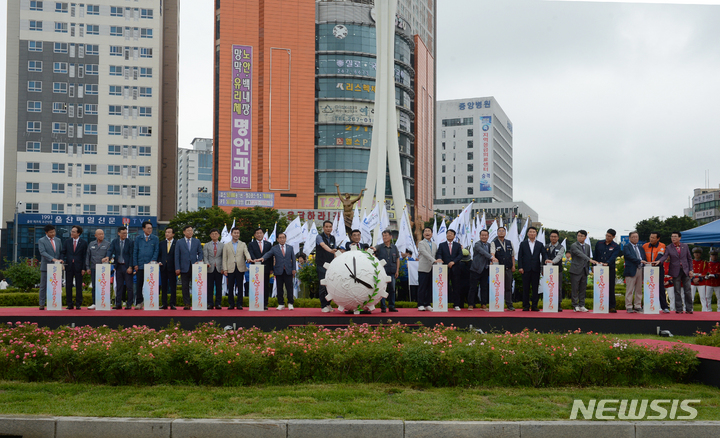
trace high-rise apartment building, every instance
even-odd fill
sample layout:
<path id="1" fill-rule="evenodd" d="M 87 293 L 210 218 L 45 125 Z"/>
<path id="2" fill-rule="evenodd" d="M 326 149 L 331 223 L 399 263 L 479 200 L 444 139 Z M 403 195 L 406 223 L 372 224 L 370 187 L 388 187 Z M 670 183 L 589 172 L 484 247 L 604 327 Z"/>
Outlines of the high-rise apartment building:
<path id="1" fill-rule="evenodd" d="M 142 220 L 168 220 L 174 216 L 176 207 L 178 12 L 178 0 L 94 0 L 88 3 L 24 0 L 8 1 L 5 155 L 3 218 L 6 223 L 13 222 L 17 206 L 21 255 L 32 255 L 41 224 L 106 226 L 110 229 L 124 223 L 137 227 Z"/>
<path id="2" fill-rule="evenodd" d="M 196 211 L 200 208 L 208 208 L 212 206 L 213 144 L 212 139 L 202 138 L 196 138 L 191 142 L 192 148 L 178 148 L 178 201 L 177 212 Z"/>

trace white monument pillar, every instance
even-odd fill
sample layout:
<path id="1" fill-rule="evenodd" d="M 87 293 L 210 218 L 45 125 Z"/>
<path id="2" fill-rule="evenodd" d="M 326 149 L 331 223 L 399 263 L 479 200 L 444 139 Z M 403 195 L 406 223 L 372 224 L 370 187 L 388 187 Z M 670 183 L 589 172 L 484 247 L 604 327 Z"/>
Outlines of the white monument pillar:
<path id="1" fill-rule="evenodd" d="M 366 184 L 367 191 L 362 199 L 362 208 L 369 212 L 372 208 L 374 195 L 378 202 L 385 202 L 386 178 L 386 167 L 389 171 L 391 188 L 397 220 L 406 207 L 406 199 L 403 184 L 397 132 L 397 115 L 395 101 L 394 60 L 395 22 L 397 7 L 397 0 L 375 0 L 376 20 L 376 61 L 377 65 L 376 76 L 375 109 L 370 155 Z"/>

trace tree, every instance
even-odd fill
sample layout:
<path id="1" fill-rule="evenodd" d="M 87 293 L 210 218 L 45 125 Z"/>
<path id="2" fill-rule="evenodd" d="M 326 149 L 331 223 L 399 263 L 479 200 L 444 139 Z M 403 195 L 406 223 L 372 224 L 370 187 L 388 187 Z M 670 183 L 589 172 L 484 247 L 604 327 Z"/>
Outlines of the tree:
<path id="1" fill-rule="evenodd" d="M 202 208 L 197 211 L 189 212 L 180 212 L 169 222 L 169 226 L 174 229 L 175 238 L 183 238 L 183 233 L 182 231 L 185 226 L 189 225 L 194 228 L 195 236 L 202 242 L 206 242 L 210 240 L 209 234 L 211 229 L 216 228 L 222 231 L 226 223 L 229 227 L 232 222 L 229 215 L 224 210 L 217 206 L 209 208 Z"/>
<path id="2" fill-rule="evenodd" d="M 176 238 L 183 238 L 182 230 L 187 224 L 194 227 L 194 236 L 203 242 L 210 241 L 210 230 L 216 228 L 221 231 L 226 224 L 229 232 L 234 219 L 236 222 L 236 226 L 240 228 L 240 240 L 247 242 L 251 240 L 255 229 L 259 226 L 270 234 L 277 221 L 278 233 L 284 231 L 289 223 L 286 217 L 273 208 L 258 207 L 248 208 L 233 208 L 229 214 L 216 205 L 210 208 L 202 208 L 197 211 L 178 213 L 168 224 L 173 228 Z"/>
<path id="3" fill-rule="evenodd" d="M 269 236 L 277 222 L 277 233 L 284 231 L 290 223 L 285 215 L 281 215 L 275 208 L 256 207 L 241 209 L 236 207 L 232 209 L 229 217 L 228 226 L 232 224 L 233 219 L 236 219 L 236 224 L 240 229 L 240 240 L 247 242 L 251 240 L 255 229 L 259 227 L 267 231 Z"/>
<path id="4" fill-rule="evenodd" d="M 14 287 L 29 292 L 31 288 L 34 288 L 36 284 L 40 283 L 41 277 L 40 267 L 35 260 L 25 258 L 16 263 L 6 259 L 5 263 L 7 267 L 2 273 L 4 277 L 8 279 L 10 284 Z"/>
<path id="5" fill-rule="evenodd" d="M 673 216 L 663 220 L 656 216 L 640 221 L 635 225 L 641 241 L 648 241 L 650 234 L 655 232 L 660 233 L 660 241 L 666 244 L 671 244 L 671 233 L 677 231 L 685 231 L 697 227 L 697 222 L 692 218 L 685 216 Z"/>

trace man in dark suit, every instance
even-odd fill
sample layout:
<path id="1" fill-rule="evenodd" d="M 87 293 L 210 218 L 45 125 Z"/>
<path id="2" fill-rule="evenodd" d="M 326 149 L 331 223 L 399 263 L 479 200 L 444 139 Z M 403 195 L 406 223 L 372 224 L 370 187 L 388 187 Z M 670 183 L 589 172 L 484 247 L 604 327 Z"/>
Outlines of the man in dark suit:
<path id="1" fill-rule="evenodd" d="M 559 233 L 556 229 L 550 232 L 550 243 L 545 246 L 546 258 L 546 264 L 554 264 L 558 269 L 558 278 L 559 276 L 558 287 L 559 301 L 562 301 L 563 295 L 563 261 L 562 259 L 566 252 L 564 247 L 559 242 Z M 557 311 L 562 313 L 562 308 L 558 304 Z"/>
<path id="2" fill-rule="evenodd" d="M 64 261 L 66 272 L 66 293 L 67 309 L 73 309 L 73 296 L 72 291 L 74 282 L 75 290 L 75 307 L 81 310 L 82 301 L 83 277 L 85 273 L 85 259 L 87 251 L 87 242 L 80 237 L 83 230 L 81 226 L 73 226 L 71 229 L 71 239 L 67 239 L 64 243 L 62 249 L 62 257 Z"/>
<path id="3" fill-rule="evenodd" d="M 527 239 L 520 243 L 518 255 L 518 263 L 519 271 L 522 275 L 523 283 L 523 311 L 530 311 L 530 297 L 532 297 L 532 311 L 539 311 L 538 305 L 539 295 L 539 282 L 542 266 L 547 259 L 547 257 L 544 246 L 540 242 L 536 240 L 537 234 L 537 229 L 531 226 L 528 230 L 527 235 Z"/>
<path id="4" fill-rule="evenodd" d="M 133 262 L 132 258 L 133 252 L 133 242 L 127 238 L 128 232 L 125 226 L 118 227 L 118 238 L 114 239 L 109 248 L 105 259 L 103 259 L 103 263 L 107 263 L 112 258 L 114 258 L 116 286 L 115 293 L 115 298 L 116 304 L 114 309 L 118 310 L 122 308 L 122 301 L 124 293 L 127 289 L 127 303 L 125 309 L 131 310 L 134 296 L 133 293 Z"/>
<path id="5" fill-rule="evenodd" d="M 38 242 L 38 246 L 41 259 L 41 278 L 39 292 L 39 310 L 45 310 L 45 307 L 47 295 L 47 264 L 50 263 L 63 262 L 61 254 L 61 240 L 55 236 L 56 232 L 55 225 L 48 224 L 43 228 L 47 238 L 41 238 Z"/>
<path id="6" fill-rule="evenodd" d="M 257 228 L 254 233 L 254 237 L 248 246 L 248 252 L 253 260 L 258 260 L 263 259 L 264 271 L 264 284 L 265 288 L 264 293 L 264 309 L 267 310 L 269 298 L 271 294 L 271 286 L 269 278 L 273 266 L 273 262 L 272 258 L 264 259 L 264 256 L 271 250 L 272 246 L 269 242 L 264 241 L 264 233 L 262 228 Z"/>
<path id="7" fill-rule="evenodd" d="M 290 245 L 286 245 L 286 237 L 285 233 L 280 233 L 277 237 L 278 241 L 278 245 L 273 246 L 262 258 L 255 261 L 266 261 L 269 259 L 274 259 L 273 269 L 277 291 L 278 306 L 277 310 L 284 310 L 283 285 L 287 293 L 288 309 L 293 310 L 294 301 L 293 286 L 294 277 L 296 273 L 294 248 Z"/>
<path id="8" fill-rule="evenodd" d="M 476 242 L 473 247 L 473 259 L 470 267 L 468 301 L 468 310 L 473 310 L 476 301 L 478 297 L 478 282 L 479 284 L 479 292 L 481 308 L 486 310 L 489 303 L 489 264 L 492 257 L 490 250 L 490 242 L 488 244 L 489 232 L 484 229 L 480 231 L 480 241 Z"/>
<path id="9" fill-rule="evenodd" d="M 572 306 L 575 312 L 585 312 L 589 311 L 585 307 L 585 300 L 589 267 L 588 263 L 598 264 L 598 262 L 590 258 L 590 244 L 585 242 L 587 235 L 587 231 L 583 230 L 579 230 L 577 234 L 577 241 L 571 245 L 570 252 L 572 257 L 569 270 L 571 282 L 571 292 Z"/>
<path id="10" fill-rule="evenodd" d="M 159 244 L 159 254 L 158 261 L 160 265 L 160 272 L 162 293 L 162 310 L 168 310 L 168 299 L 167 294 L 170 293 L 170 301 L 169 306 L 171 310 L 176 310 L 176 296 L 177 276 L 175 272 L 175 258 L 176 240 L 174 240 L 174 232 L 173 228 L 168 226 L 165 230 L 165 239 Z"/>
<path id="11" fill-rule="evenodd" d="M 460 311 L 460 303 L 462 303 L 462 298 L 458 295 L 459 291 L 459 287 L 455 287 L 460 283 L 460 279 L 456 277 L 460 270 L 453 270 L 454 266 L 460 262 L 462 258 L 462 245 L 457 242 L 453 242 L 456 234 L 454 230 L 448 228 L 446 235 L 446 241 L 439 244 L 436 256 L 436 258 L 442 260 L 442 263 L 448 265 L 448 270 L 450 281 L 448 294 L 454 305 L 454 310 Z"/>
<path id="12" fill-rule="evenodd" d="M 198 239 L 193 237 L 194 232 L 193 227 L 188 225 L 183 228 L 184 238 L 177 242 L 175 248 L 175 274 L 181 276 L 181 283 L 183 298 L 184 310 L 190 310 L 192 300 L 190 292 L 190 285 L 192 278 L 192 264 L 203 263 L 203 256 L 201 244 Z"/>
<path id="13" fill-rule="evenodd" d="M 627 313 L 642 313 L 643 285 L 643 265 L 647 263 L 645 259 L 645 253 L 642 247 L 638 246 L 639 237 L 638 233 L 634 231 L 629 234 L 630 243 L 624 245 L 623 251 L 625 263 L 624 268 L 624 273 L 626 288 L 626 307 Z"/>
<path id="14" fill-rule="evenodd" d="M 674 286 L 676 313 L 683 313 L 683 301 L 682 297 L 684 294 L 685 312 L 691 314 L 693 313 L 693 296 L 691 290 L 691 279 L 693 276 L 692 266 L 693 267 L 692 259 L 688 245 L 681 243 L 681 232 L 677 231 L 671 234 L 671 245 L 667 246 L 665 254 L 652 264 L 656 265 L 660 264 L 669 259 L 669 266 L 668 273 L 672 277 Z M 681 295 L 681 286 L 684 292 Z"/>

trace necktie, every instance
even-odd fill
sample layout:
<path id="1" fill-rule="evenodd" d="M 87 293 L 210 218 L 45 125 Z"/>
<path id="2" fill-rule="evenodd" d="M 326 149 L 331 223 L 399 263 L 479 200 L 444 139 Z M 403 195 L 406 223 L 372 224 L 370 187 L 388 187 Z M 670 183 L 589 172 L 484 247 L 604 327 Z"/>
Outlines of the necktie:
<path id="1" fill-rule="evenodd" d="M 634 248 L 637 256 L 640 259 L 641 258 L 640 255 L 637 245 L 633 245 Z"/>
<path id="2" fill-rule="evenodd" d="M 120 252 L 118 259 L 118 261 L 120 264 L 124 263 L 123 254 L 122 256 L 124 244 L 124 240 L 120 240 L 120 244 L 119 245 L 120 249 L 119 253 Z"/>
<path id="3" fill-rule="evenodd" d="M 73 251 L 77 250 L 76 249 L 77 244 L 77 240 L 74 240 L 73 243 Z"/>
<path id="4" fill-rule="evenodd" d="M 281 249 L 283 257 L 285 256 L 285 249 L 283 244 L 281 247 Z"/>
<path id="5" fill-rule="evenodd" d="M 147 243 L 149 236 L 146 235 L 145 238 Z"/>
<path id="6" fill-rule="evenodd" d="M 188 248 L 189 251 L 191 248 L 191 243 L 190 239 L 186 239 L 187 244 Z"/>
<path id="7" fill-rule="evenodd" d="M 54 252 L 56 251 L 56 247 L 54 241 L 54 239 L 50 239 Z"/>
<path id="8" fill-rule="evenodd" d="M 217 244 L 218 243 L 214 242 L 214 256 L 217 256 Z"/>
<path id="9" fill-rule="evenodd" d="M 448 244 L 450 255 L 452 255 L 452 241 L 449 241 Z"/>
<path id="10" fill-rule="evenodd" d="M 167 253 L 171 252 L 170 251 L 171 245 L 171 241 L 167 241 Z"/>

